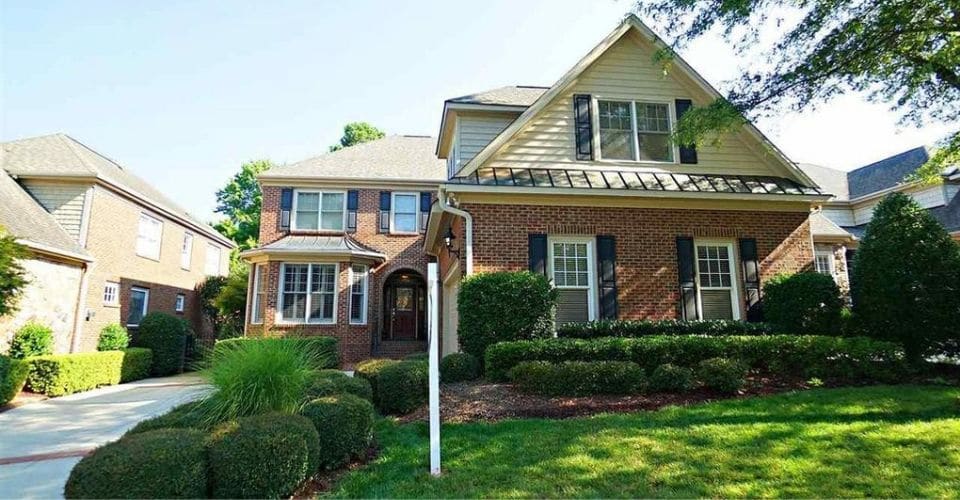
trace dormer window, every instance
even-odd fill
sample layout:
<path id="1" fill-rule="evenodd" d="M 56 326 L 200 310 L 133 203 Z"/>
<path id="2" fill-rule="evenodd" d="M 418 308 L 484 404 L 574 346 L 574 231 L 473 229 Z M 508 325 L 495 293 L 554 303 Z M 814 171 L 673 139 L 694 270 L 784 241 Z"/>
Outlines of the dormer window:
<path id="1" fill-rule="evenodd" d="M 343 231 L 345 223 L 346 203 L 346 196 L 344 192 L 329 192 L 298 190 L 294 193 L 293 214 L 293 222 L 292 226 L 294 230 L 310 230 Z"/>
<path id="2" fill-rule="evenodd" d="M 662 162 L 674 162 L 673 145 L 671 141 L 671 121 L 669 105 L 665 103 L 654 103 L 627 101 L 597 100 L 598 124 L 600 144 L 600 155 L 602 159 L 611 160 Z"/>

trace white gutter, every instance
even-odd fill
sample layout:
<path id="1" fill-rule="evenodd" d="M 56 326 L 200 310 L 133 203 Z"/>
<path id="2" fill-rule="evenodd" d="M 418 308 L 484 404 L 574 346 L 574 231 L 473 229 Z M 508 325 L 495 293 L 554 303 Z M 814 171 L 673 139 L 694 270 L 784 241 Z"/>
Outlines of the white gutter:
<path id="1" fill-rule="evenodd" d="M 473 275 L 473 222 L 471 214 L 461 209 L 449 205 L 447 201 L 447 194 L 445 186 L 440 186 L 438 193 L 438 206 L 440 210 L 463 218 L 465 226 L 465 244 L 466 276 Z"/>

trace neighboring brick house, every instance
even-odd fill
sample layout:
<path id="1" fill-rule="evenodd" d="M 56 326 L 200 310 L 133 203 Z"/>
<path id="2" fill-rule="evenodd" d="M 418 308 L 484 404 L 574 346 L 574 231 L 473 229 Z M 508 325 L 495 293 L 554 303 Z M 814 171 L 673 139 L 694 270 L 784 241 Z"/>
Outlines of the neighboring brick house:
<path id="1" fill-rule="evenodd" d="M 443 353 L 457 350 L 457 294 L 462 276 L 480 272 L 529 269 L 546 275 L 561 292 L 555 318 L 558 323 L 608 318 L 754 319 L 763 283 L 778 273 L 812 269 L 814 252 L 809 219 L 810 211 L 830 197 L 750 124 L 723 136 L 719 146 L 698 149 L 673 145 L 669 137 L 679 115 L 692 106 L 709 104 L 719 94 L 680 58 L 673 60 L 668 75 L 653 57 L 663 43 L 632 15 L 551 87 L 505 87 L 445 101 L 438 140 L 391 137 L 268 171 L 260 177 L 264 192 L 260 248 L 244 254 L 254 265 L 247 331 L 298 330 L 341 337 L 347 362 L 378 355 L 398 355 L 406 349 L 392 349 L 397 330 L 410 339 L 411 310 L 421 315 L 422 280 L 428 260 L 438 259 L 443 289 L 440 306 Z M 399 193 L 409 193 L 402 203 L 405 224 L 427 223 L 422 235 L 394 236 Z M 366 325 L 354 326 L 344 319 L 365 310 Z M 392 282 L 399 268 L 409 281 Z"/>
<path id="2" fill-rule="evenodd" d="M 6 341 L 20 323 L 33 319 L 55 326 L 58 352 L 95 351 L 100 330 L 108 323 L 121 323 L 134 330 L 144 314 L 158 310 L 187 318 L 199 334 L 210 334 L 202 321 L 194 287 L 209 275 L 226 275 L 232 242 L 190 215 L 161 193 L 114 162 L 63 133 L 3 143 L 1 163 L 6 189 L 19 192 L 16 199 L 5 196 L 0 201 L 4 218 L 0 223 L 31 247 L 37 257 L 68 264 L 70 280 L 49 273 L 34 273 L 31 288 L 59 293 L 57 310 L 68 310 L 66 302 L 74 302 L 70 316 L 51 320 L 49 306 L 38 304 L 36 294 L 27 293 L 16 316 L 0 323 Z M 51 249 L 38 247 L 34 224 L 45 227 L 45 237 L 38 242 Z"/>
<path id="3" fill-rule="evenodd" d="M 955 240 L 960 241 L 960 168 L 953 166 L 942 173 L 942 182 L 933 184 L 912 181 L 908 178 L 930 159 L 930 150 L 925 147 L 918 147 L 847 172 L 810 164 L 800 164 L 801 168 L 813 179 L 834 196 L 810 217 L 815 247 L 815 267 L 818 272 L 831 275 L 845 293 L 849 292 L 851 267 L 855 259 L 856 250 L 877 205 L 884 196 L 892 192 L 901 192 L 911 197 L 939 221 Z"/>

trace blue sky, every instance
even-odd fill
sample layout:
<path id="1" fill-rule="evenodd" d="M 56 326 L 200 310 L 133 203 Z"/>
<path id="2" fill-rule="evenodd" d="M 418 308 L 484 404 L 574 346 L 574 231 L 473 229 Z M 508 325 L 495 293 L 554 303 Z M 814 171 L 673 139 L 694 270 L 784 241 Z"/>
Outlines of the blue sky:
<path id="1" fill-rule="evenodd" d="M 2 1 L 0 61 L 0 138 L 7 140 L 64 131 L 152 182 L 199 217 L 213 219 L 214 194 L 246 159 L 268 158 L 281 164 L 320 154 L 339 138 L 343 123 L 366 120 L 390 133 L 436 135 L 444 99 L 509 84 L 550 85 L 614 27 L 633 2 L 608 0 L 361 1 L 150 1 Z M 759 121 L 758 126 L 793 159 L 850 169 L 944 136 L 948 127 L 934 124 L 920 129 L 896 125 L 896 115 L 857 96 L 846 96 L 812 111 Z M 736 76 L 742 64 L 723 41 L 711 36 L 685 49 L 681 54 L 710 81 L 717 85 Z"/>

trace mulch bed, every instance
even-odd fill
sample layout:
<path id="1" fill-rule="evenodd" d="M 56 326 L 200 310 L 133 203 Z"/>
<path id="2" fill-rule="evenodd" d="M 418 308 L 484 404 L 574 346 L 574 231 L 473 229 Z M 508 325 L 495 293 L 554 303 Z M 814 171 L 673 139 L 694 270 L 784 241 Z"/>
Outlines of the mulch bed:
<path id="1" fill-rule="evenodd" d="M 550 397 L 524 393 L 515 389 L 509 384 L 499 384 L 480 381 L 476 382 L 442 385 L 441 390 L 441 417 L 444 422 L 455 423 L 482 421 L 495 421 L 513 418 L 539 418 L 562 419 L 604 413 L 647 411 L 674 405 L 686 405 L 730 398 L 759 396 L 809 388 L 803 380 L 785 380 L 759 376 L 748 379 L 747 387 L 736 395 L 723 394 L 701 388 L 681 395 L 670 393 L 625 396 L 609 395 L 574 397 Z M 424 407 L 398 419 L 402 422 L 427 421 L 429 415 L 428 408 Z"/>

